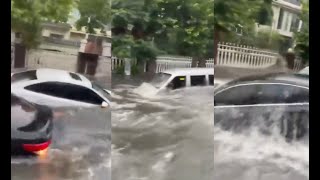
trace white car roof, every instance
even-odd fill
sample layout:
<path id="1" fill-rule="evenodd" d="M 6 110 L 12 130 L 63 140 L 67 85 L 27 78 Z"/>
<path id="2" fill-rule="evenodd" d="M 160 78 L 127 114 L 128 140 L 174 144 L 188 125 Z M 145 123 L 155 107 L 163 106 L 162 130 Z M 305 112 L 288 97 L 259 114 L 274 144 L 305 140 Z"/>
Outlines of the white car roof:
<path id="1" fill-rule="evenodd" d="M 199 75 L 212 74 L 213 76 L 214 72 L 214 68 L 177 68 L 173 69 L 169 69 L 162 72 L 164 73 L 171 74 L 176 76 L 183 75 Z"/>
<path id="2" fill-rule="evenodd" d="M 52 81 L 68 83 L 76 84 L 78 85 L 87 87 L 92 88 L 92 86 L 91 82 L 87 78 L 80 74 L 72 72 L 62 70 L 45 68 L 40 68 L 36 70 L 35 69 L 36 73 L 37 80 L 42 81 Z M 72 73 L 80 77 L 80 81 L 78 78 L 78 80 L 73 78 L 70 73 Z M 33 70 L 29 70 L 27 71 L 31 71 Z M 24 72 L 26 72 L 25 70 Z"/>

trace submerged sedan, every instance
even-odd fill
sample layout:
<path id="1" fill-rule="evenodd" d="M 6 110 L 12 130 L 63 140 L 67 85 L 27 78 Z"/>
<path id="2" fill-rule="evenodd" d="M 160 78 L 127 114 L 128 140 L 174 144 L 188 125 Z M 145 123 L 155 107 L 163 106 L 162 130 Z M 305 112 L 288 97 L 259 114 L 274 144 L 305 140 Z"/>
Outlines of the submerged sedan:
<path id="1" fill-rule="evenodd" d="M 23 99 L 11 94 L 11 155 L 41 155 L 46 152 L 50 145 L 51 141 L 53 124 L 52 120 L 53 118 L 53 114 L 51 109 L 45 106 L 36 105 L 28 102 Z"/>
<path id="2" fill-rule="evenodd" d="M 270 74 L 268 75 L 242 78 L 237 80 L 232 81 L 216 89 L 214 94 L 214 112 L 215 124 L 226 130 L 230 130 L 234 132 L 252 132 L 253 129 L 257 129 L 264 134 L 270 134 L 275 132 L 281 134 L 290 140 L 295 139 L 300 139 L 304 137 L 308 137 L 309 125 L 309 78 L 305 76 L 297 74 Z"/>

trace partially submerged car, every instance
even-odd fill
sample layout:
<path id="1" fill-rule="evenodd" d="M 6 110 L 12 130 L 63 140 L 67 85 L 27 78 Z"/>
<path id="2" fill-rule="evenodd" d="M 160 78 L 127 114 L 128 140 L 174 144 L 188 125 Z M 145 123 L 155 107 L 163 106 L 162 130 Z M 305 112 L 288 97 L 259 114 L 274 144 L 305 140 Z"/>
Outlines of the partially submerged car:
<path id="1" fill-rule="evenodd" d="M 214 93 L 214 120 L 216 125 L 226 130 L 230 130 L 236 132 L 242 132 L 250 129 L 257 128 L 261 132 L 267 134 L 273 133 L 275 129 L 279 130 L 278 133 L 283 135 L 288 139 L 300 139 L 308 136 L 309 126 L 309 78 L 298 74 L 281 74 L 272 74 L 260 76 L 241 78 L 230 82 L 216 89 Z"/>
<path id="2" fill-rule="evenodd" d="M 152 81 L 150 83 L 160 91 L 168 89 L 171 90 L 179 89 L 187 87 L 204 86 L 213 86 L 214 84 L 214 69 L 212 68 L 178 68 L 174 69 L 170 69 L 160 73 L 156 75 Z"/>
<path id="3" fill-rule="evenodd" d="M 53 117 L 53 113 L 51 109 L 45 106 L 37 105 L 29 102 L 12 94 L 11 95 L 11 155 L 42 155 L 49 147 L 51 142 L 53 123 L 52 121 Z"/>
<path id="4" fill-rule="evenodd" d="M 16 73 L 12 73 L 11 78 L 11 88 L 12 92 L 18 96 L 22 97 L 31 102 L 42 105 L 46 105 L 52 107 L 106 107 L 110 106 L 110 101 L 106 97 L 110 92 L 104 89 L 97 84 L 92 82 L 82 75 L 77 73 L 60 70 L 44 68 L 41 68 L 36 70 L 29 70 Z"/>

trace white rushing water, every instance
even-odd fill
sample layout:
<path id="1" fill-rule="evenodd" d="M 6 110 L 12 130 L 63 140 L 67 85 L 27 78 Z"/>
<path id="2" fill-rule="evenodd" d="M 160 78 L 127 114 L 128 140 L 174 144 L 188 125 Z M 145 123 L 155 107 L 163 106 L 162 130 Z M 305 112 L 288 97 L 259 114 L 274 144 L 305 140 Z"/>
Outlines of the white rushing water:
<path id="1" fill-rule="evenodd" d="M 261 133 L 261 129 L 262 125 L 250 127 L 246 131 L 236 132 L 222 128 L 216 122 L 214 130 L 214 150 L 215 164 L 214 179 L 221 179 L 228 180 L 235 179 L 242 180 L 265 180 L 269 179 L 280 180 L 298 180 L 309 179 L 309 144 L 308 137 L 298 140 L 288 141 L 280 134 L 277 126 L 270 129 L 270 133 Z M 259 120 L 267 120 L 261 118 Z M 260 118 L 258 116 L 256 120 Z"/>
<path id="2" fill-rule="evenodd" d="M 213 88 L 191 88 L 165 93 L 158 94 L 156 89 L 147 83 L 144 83 L 139 87 L 131 86 L 119 85 L 112 89 L 114 90 L 112 109 L 112 179 L 130 180 L 136 179 L 153 180 L 180 179 L 191 180 L 198 179 L 211 180 L 213 176 L 213 95 Z"/>

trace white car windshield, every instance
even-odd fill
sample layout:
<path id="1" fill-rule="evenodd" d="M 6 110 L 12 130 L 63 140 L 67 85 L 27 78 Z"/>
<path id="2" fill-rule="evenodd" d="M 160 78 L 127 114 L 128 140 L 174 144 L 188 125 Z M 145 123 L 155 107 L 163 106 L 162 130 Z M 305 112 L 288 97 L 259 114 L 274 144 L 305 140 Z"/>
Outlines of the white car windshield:
<path id="1" fill-rule="evenodd" d="M 152 81 L 151 80 L 150 84 L 157 88 L 160 88 L 171 76 L 171 74 L 163 73 L 160 73 L 156 74 Z"/>

